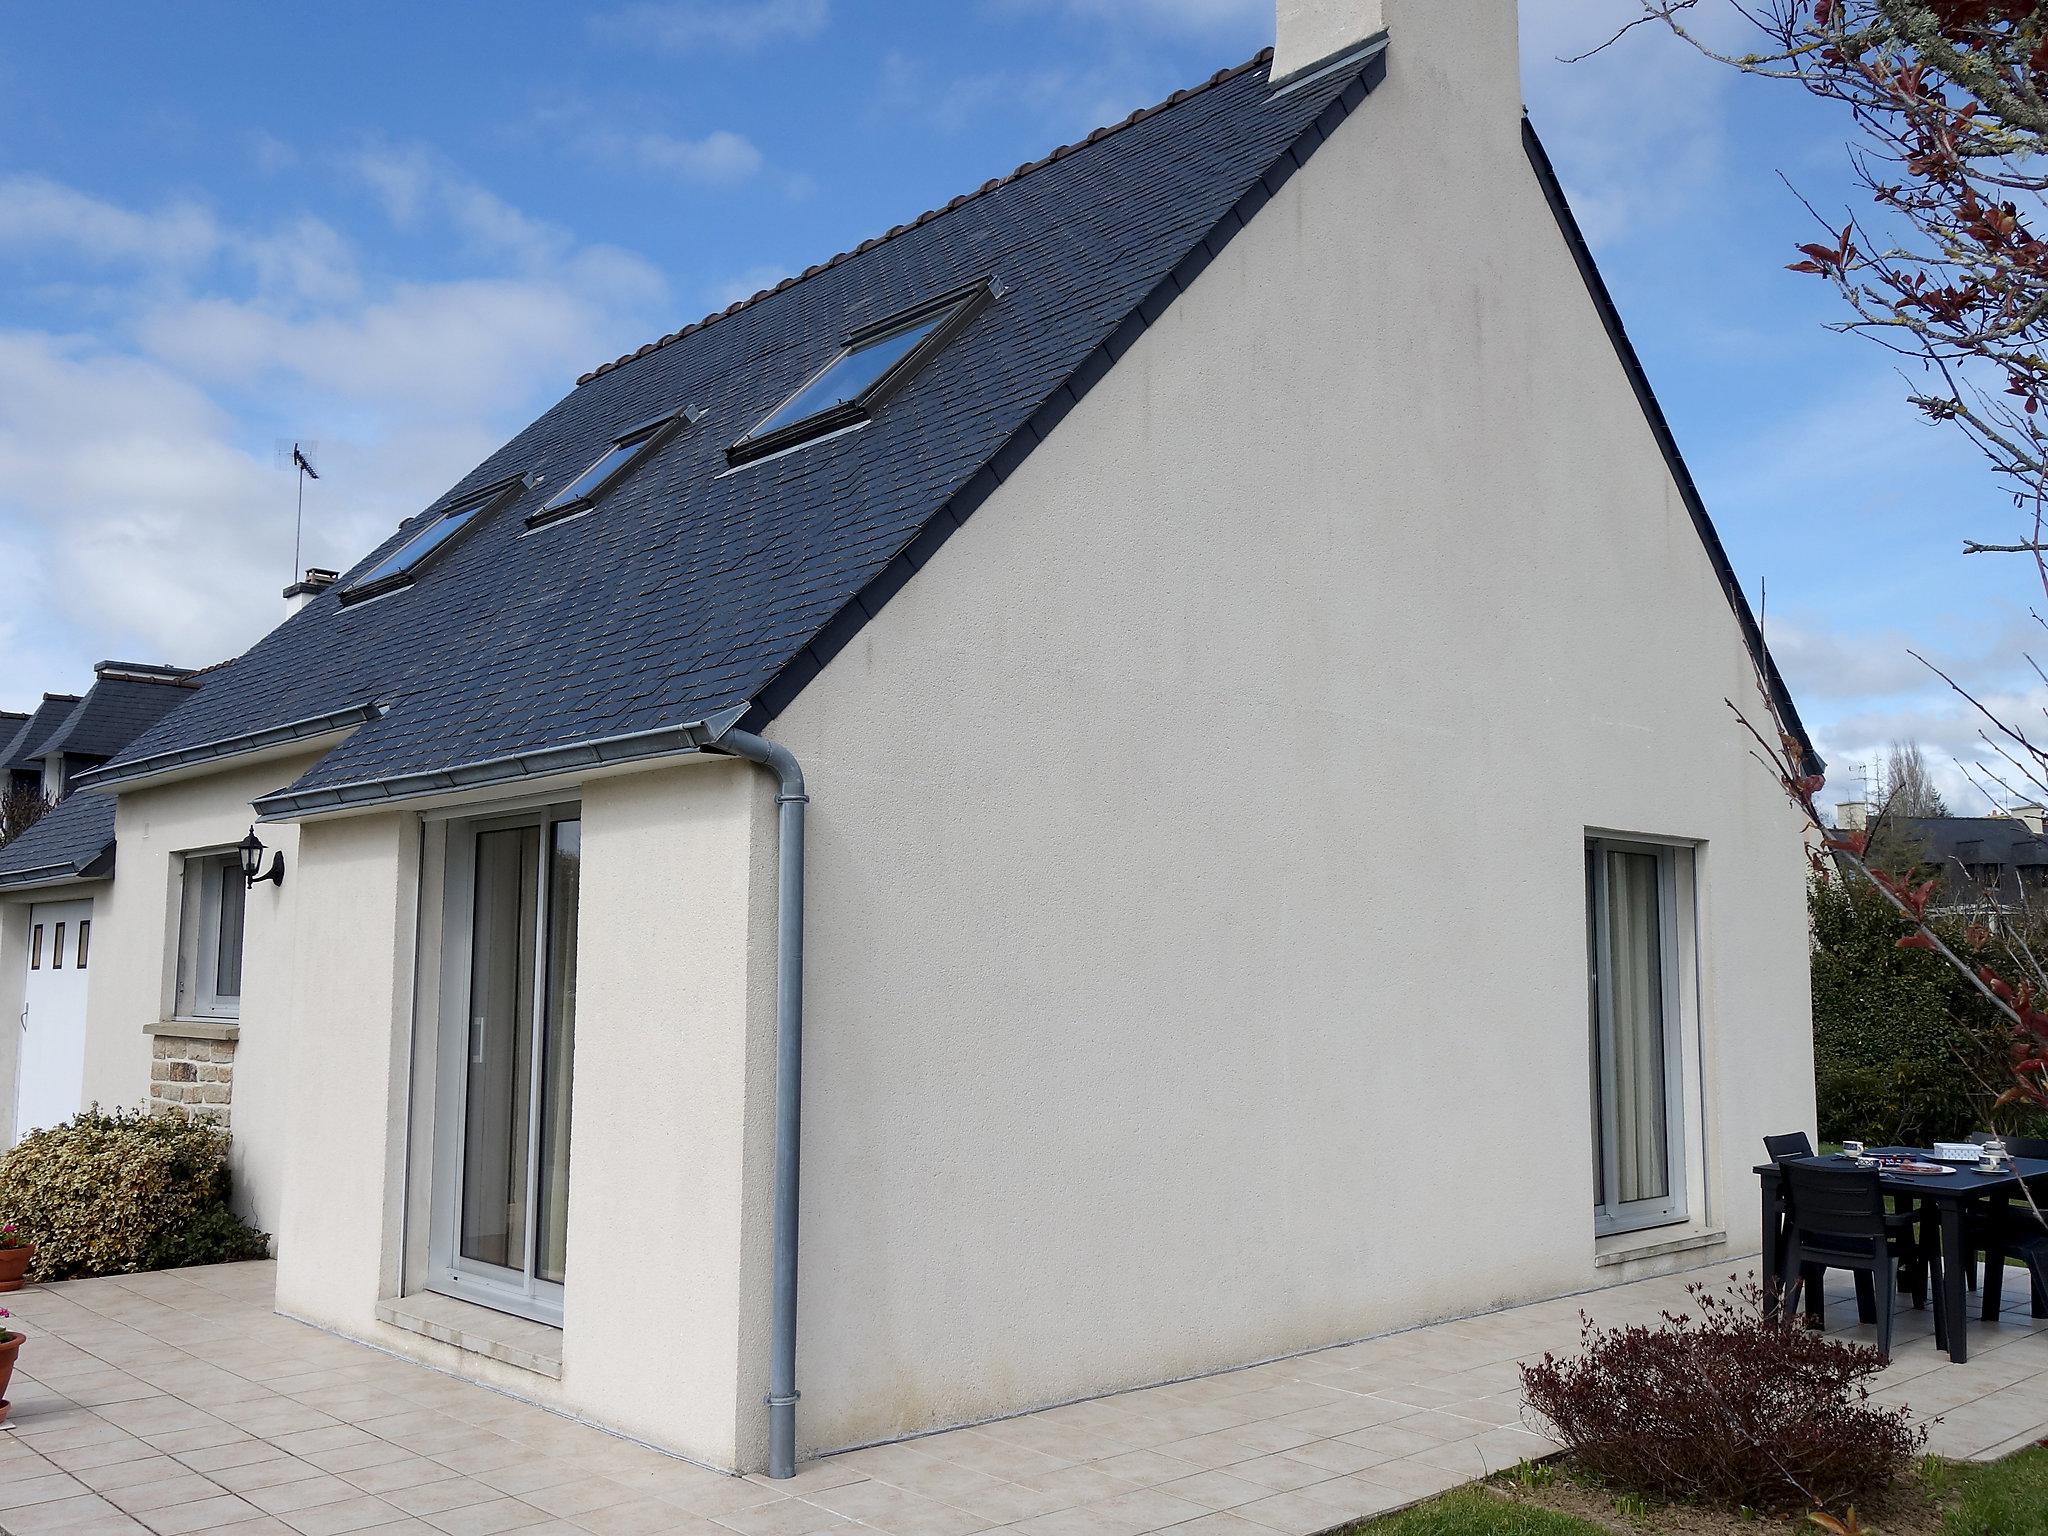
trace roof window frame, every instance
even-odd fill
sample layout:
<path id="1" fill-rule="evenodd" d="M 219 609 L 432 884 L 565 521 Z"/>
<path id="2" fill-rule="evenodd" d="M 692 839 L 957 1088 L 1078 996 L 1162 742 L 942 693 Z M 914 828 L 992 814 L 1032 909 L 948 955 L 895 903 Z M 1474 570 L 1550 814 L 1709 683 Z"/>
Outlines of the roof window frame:
<path id="1" fill-rule="evenodd" d="M 704 418 L 705 411 L 697 406 L 680 407 L 639 422 L 614 436 L 603 450 L 539 508 L 525 517 L 525 526 L 530 531 L 565 521 L 587 512 L 668 441 Z M 572 494 L 574 487 L 610 454 L 624 447 L 638 447 L 638 451 L 618 464 L 608 475 L 584 492 Z"/>
<path id="2" fill-rule="evenodd" d="M 448 519 L 468 513 L 465 524 L 405 566 L 373 581 L 352 583 L 341 588 L 337 599 L 344 608 L 395 592 L 414 585 L 420 572 L 443 558 L 449 551 L 463 543 L 499 504 L 528 485 L 527 476 L 523 473 L 508 477 L 454 501 L 439 511 L 421 518 L 397 549 L 401 550 L 425 531 Z"/>
<path id="3" fill-rule="evenodd" d="M 946 317 L 932 331 L 854 397 L 764 433 L 759 424 L 727 448 L 728 464 L 735 467 L 859 425 L 873 418 L 887 400 L 902 389 L 1006 289 L 990 275 L 935 296 L 885 318 L 844 333 L 834 353 L 758 418 L 759 423 L 768 423 L 854 353 L 942 314 Z"/>

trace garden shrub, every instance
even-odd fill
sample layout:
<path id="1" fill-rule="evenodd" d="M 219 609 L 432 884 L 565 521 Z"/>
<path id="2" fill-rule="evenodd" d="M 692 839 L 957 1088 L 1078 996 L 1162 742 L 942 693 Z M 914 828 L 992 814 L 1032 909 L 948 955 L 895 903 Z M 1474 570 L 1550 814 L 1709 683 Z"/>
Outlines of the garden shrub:
<path id="1" fill-rule="evenodd" d="M 1552 1425 L 1582 1468 L 1619 1488 L 1674 1499 L 1702 1500 L 1737 1509 L 1837 1508 L 1881 1491 L 1906 1469 L 1926 1437 L 1904 1411 L 1871 1405 L 1864 1381 L 1884 1367 L 1878 1351 L 1763 1317 L 1761 1291 L 1751 1282 L 1718 1297 L 1702 1284 L 1689 1286 L 1698 1315 L 1665 1315 L 1662 1325 L 1601 1330 L 1582 1315 L 1582 1352 L 1567 1361 L 1550 1356 L 1521 1370 L 1528 1404 Z"/>
<path id="2" fill-rule="evenodd" d="M 1809 903 L 1813 939 L 1811 981 L 1819 1133 L 1824 1140 L 1860 1139 L 1872 1145 L 1926 1146 L 1992 1126 L 1992 1103 L 2011 1081 L 2008 1032 L 2000 1015 L 1938 954 L 1896 947 L 1903 928 L 1893 907 L 1865 881 L 1854 879 L 1813 883 Z M 1997 938 L 1941 922 L 1942 935 L 1972 966 L 2003 959 Z M 2038 1126 L 2007 1114 L 1997 1127 L 2009 1133 L 2039 1133 Z"/>
<path id="3" fill-rule="evenodd" d="M 38 1249 L 27 1275 L 33 1280 L 58 1280 L 267 1256 L 268 1237 L 242 1224 L 229 1207 L 228 1134 L 182 1113 L 101 1112 L 96 1105 L 64 1124 L 31 1133 L 0 1159 L 0 1213 L 17 1222 Z"/>

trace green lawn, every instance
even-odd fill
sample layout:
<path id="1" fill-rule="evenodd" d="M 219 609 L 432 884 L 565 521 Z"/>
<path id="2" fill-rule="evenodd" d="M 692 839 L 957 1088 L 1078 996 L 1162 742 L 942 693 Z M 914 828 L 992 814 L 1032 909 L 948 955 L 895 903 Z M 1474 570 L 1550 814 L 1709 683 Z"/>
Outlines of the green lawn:
<path id="1" fill-rule="evenodd" d="M 1922 1476 L 1927 1486 L 1940 1497 L 1953 1500 L 1946 1519 L 1946 1536 L 2009 1536 L 2048 1529 L 2048 1449 L 2036 1447 L 1983 1467 L 1931 1459 Z"/>
<path id="2" fill-rule="evenodd" d="M 1919 1468 L 1922 1487 L 1947 1508 L 1943 1536 L 2039 1536 L 2048 1531 L 2048 1448 L 2034 1448 L 1987 1466 L 1927 1458 Z M 1572 1516 L 1504 1501 L 1478 1487 L 1466 1487 L 1402 1512 L 1352 1527 L 1344 1536 L 1610 1536 L 1610 1530 Z M 1663 1529 L 1654 1506 L 1635 1505 L 1623 1522 L 1649 1536 Z M 1761 1520 L 1742 1524 L 1759 1533 L 1816 1528 L 1791 1521 Z"/>
<path id="3" fill-rule="evenodd" d="M 1422 1505 L 1354 1528 L 1351 1536 L 1609 1536 L 1601 1528 L 1570 1516 L 1523 1506 L 1514 1506 L 1478 1489 L 1461 1489 Z"/>

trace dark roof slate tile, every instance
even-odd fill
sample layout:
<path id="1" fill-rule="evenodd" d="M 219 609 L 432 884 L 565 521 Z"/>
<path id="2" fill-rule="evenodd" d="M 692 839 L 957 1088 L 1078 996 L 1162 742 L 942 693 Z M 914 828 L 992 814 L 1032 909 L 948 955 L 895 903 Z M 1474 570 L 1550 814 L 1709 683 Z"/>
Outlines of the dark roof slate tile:
<path id="1" fill-rule="evenodd" d="M 108 872 L 111 864 L 102 867 L 114 844 L 116 798 L 106 794 L 78 793 L 60 802 L 25 832 L 0 849 L 0 889 L 47 883 Z"/>
<path id="2" fill-rule="evenodd" d="M 1335 100 L 1357 101 L 1362 66 L 1287 92 L 1268 92 L 1264 57 L 1084 145 L 1044 161 L 594 374 L 436 501 L 429 514 L 512 475 L 540 476 L 393 595 L 344 606 L 345 577 L 216 676 L 194 701 L 132 744 L 113 766 L 372 701 L 386 706 L 292 787 L 304 794 L 693 722 L 759 698 L 895 559 L 1268 171 Z M 729 471 L 724 451 L 832 354 L 844 333 L 988 276 L 1007 289 L 866 426 Z M 529 532 L 523 519 L 627 426 L 690 405 L 707 415 L 659 447 L 586 516 Z M 366 569 L 419 526 L 413 518 L 356 568 Z"/>

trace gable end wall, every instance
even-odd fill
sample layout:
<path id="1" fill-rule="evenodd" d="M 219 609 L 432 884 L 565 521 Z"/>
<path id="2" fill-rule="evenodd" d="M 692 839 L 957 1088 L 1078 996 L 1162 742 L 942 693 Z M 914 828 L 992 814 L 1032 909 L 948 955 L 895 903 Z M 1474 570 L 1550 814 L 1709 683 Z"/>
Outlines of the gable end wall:
<path id="1" fill-rule="evenodd" d="M 1397 39 L 1386 81 L 772 727 L 807 765 L 811 803 L 800 1429 L 811 1446 L 840 1446 L 1177 1376 L 1618 1278 L 1633 1267 L 1596 1264 L 1588 1103 L 1583 843 L 1588 827 L 1699 841 L 1699 1189 L 1686 1264 L 1753 1250 L 1755 1138 L 1812 1121 L 1800 843 L 1792 817 L 1747 753 L 1722 701 L 1755 699 L 1742 632 L 1520 145 L 1491 120 L 1467 127 L 1403 72 Z"/>

